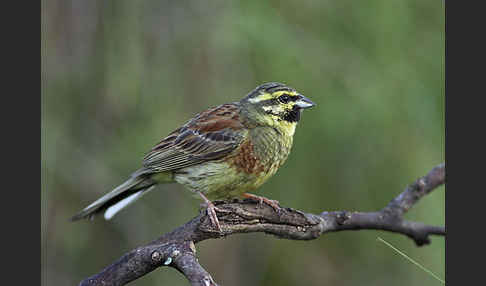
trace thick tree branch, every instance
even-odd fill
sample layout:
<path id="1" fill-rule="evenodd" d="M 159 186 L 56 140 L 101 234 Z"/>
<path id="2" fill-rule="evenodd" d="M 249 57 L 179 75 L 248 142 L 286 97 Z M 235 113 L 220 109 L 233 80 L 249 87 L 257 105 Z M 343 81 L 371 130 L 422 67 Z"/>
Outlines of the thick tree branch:
<path id="1" fill-rule="evenodd" d="M 445 183 L 445 164 L 440 164 L 433 169 L 425 176 L 416 180 L 386 206 L 382 210 L 374 212 L 354 212 L 344 211 L 324 212 L 318 215 L 306 213 L 289 208 L 282 209 L 278 212 L 268 205 L 246 200 L 239 202 L 217 202 L 218 208 L 223 211 L 217 214 L 221 225 L 222 232 L 217 231 L 212 225 L 205 211 L 184 225 L 148 244 L 137 248 L 124 255 L 120 259 L 97 274 L 82 281 L 80 286 L 95 285 L 123 285 L 140 277 L 161 266 L 168 266 L 173 267 L 182 273 L 189 281 L 193 285 L 207 286 L 216 284 L 210 274 L 199 264 L 195 255 L 196 251 L 194 244 L 207 239 L 218 238 L 238 233 L 261 232 L 272 234 L 281 238 L 300 240 L 309 240 L 317 238 L 323 234 L 336 231 L 374 229 L 393 232 L 408 236 L 419 246 L 430 243 L 429 236 L 434 235 L 446 236 L 444 227 L 426 225 L 422 223 L 404 220 L 403 215 L 425 195 L 429 193 L 437 187 Z"/>

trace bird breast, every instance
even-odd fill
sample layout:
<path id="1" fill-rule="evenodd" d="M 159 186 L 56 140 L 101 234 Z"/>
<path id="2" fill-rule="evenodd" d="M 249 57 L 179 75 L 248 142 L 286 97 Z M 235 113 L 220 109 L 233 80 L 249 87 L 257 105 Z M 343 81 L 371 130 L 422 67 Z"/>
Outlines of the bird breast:
<path id="1" fill-rule="evenodd" d="M 260 128 L 256 128 L 250 131 L 250 137 L 252 144 L 254 157 L 257 158 L 258 165 L 262 167 L 256 170 L 272 176 L 277 170 L 286 160 L 289 154 L 292 145 L 293 137 L 278 129 L 273 127 L 262 127 Z"/>
<path id="2" fill-rule="evenodd" d="M 175 174 L 175 180 L 192 190 L 202 191 L 210 200 L 232 198 L 240 196 L 241 194 L 255 190 L 271 177 L 286 160 L 290 151 L 292 144 L 292 136 L 288 136 L 284 133 L 272 127 L 258 127 L 250 130 L 247 137 L 229 158 L 207 162 L 206 163 L 182 169 Z"/>

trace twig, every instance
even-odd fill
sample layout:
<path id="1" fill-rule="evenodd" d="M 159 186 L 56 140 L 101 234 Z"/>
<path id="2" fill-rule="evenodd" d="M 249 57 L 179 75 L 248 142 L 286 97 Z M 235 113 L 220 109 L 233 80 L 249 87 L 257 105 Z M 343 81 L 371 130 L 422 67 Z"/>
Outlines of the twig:
<path id="1" fill-rule="evenodd" d="M 405 235 L 414 240 L 418 247 L 430 243 L 429 236 L 434 235 L 445 236 L 445 227 L 426 225 L 422 223 L 404 220 L 403 215 L 424 196 L 439 186 L 445 183 L 445 164 L 440 164 L 434 168 L 425 176 L 416 180 L 382 210 L 374 212 L 353 212 L 345 211 L 323 212 L 319 215 L 306 213 L 289 208 L 283 208 L 277 212 L 270 206 L 247 200 L 230 202 L 215 202 L 220 210 L 218 217 L 222 230 L 217 232 L 204 211 L 186 224 L 168 233 L 144 246 L 139 247 L 123 255 L 120 259 L 104 269 L 99 273 L 82 281 L 79 286 L 110 285 L 123 285 L 140 277 L 147 274 L 160 266 L 169 266 L 178 270 L 188 279 L 191 284 L 204 286 L 217 285 L 209 273 L 198 263 L 194 244 L 207 239 L 219 238 L 239 233 L 262 232 L 282 238 L 297 240 L 309 240 L 317 238 L 326 233 L 347 230 L 361 230 L 370 229 L 388 231 Z"/>

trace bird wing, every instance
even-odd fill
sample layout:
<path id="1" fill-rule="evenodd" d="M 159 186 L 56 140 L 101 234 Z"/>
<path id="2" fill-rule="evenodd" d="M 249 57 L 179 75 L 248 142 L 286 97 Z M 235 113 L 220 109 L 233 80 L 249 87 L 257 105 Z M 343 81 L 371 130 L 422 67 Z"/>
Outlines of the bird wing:
<path id="1" fill-rule="evenodd" d="M 245 126 L 241 123 L 238 103 L 230 103 L 221 105 L 198 114 L 183 126 L 170 134 L 155 146 L 152 149 L 144 158 L 143 165 L 145 170 L 144 173 L 160 172 L 174 170 L 198 164 L 202 162 L 219 159 L 229 154 L 238 147 L 247 133 Z"/>

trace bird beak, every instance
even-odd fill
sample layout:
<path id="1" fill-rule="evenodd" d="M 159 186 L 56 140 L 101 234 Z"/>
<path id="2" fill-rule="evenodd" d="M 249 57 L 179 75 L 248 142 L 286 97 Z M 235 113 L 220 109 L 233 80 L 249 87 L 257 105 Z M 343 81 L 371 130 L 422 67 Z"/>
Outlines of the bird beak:
<path id="1" fill-rule="evenodd" d="M 302 95 L 299 95 L 299 98 L 295 103 L 296 106 L 302 109 L 305 109 L 310 108 L 316 105 L 316 104 L 309 99 Z"/>

